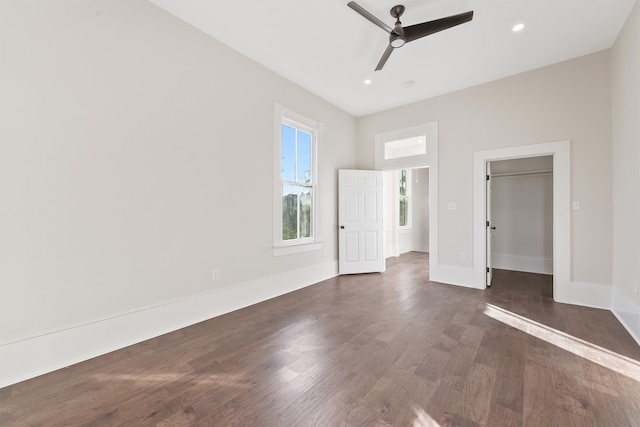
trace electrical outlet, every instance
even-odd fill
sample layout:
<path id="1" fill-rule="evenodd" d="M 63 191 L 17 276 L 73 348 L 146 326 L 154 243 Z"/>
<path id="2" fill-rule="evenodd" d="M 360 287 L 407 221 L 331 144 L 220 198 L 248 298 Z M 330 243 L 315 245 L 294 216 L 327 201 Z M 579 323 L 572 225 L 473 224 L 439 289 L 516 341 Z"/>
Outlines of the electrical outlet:
<path id="1" fill-rule="evenodd" d="M 217 270 L 213 270 L 212 275 L 212 279 L 213 281 L 217 281 L 220 280 L 220 271 L 216 269 Z"/>
<path id="2" fill-rule="evenodd" d="M 467 260 L 467 256 L 465 252 L 462 252 L 460 255 L 460 257 L 461 261 L 465 261 Z"/>

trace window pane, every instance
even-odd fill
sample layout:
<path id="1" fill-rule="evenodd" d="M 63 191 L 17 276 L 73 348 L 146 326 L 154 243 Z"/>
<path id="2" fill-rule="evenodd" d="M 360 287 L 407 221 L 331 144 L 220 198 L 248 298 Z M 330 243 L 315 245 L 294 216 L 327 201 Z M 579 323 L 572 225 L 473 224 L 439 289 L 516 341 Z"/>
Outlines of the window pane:
<path id="1" fill-rule="evenodd" d="M 407 182 L 407 171 L 405 170 L 401 170 L 400 175 L 400 196 L 406 196 Z"/>
<path id="2" fill-rule="evenodd" d="M 387 142 L 384 145 L 384 159 L 394 159 L 422 155 L 426 154 L 427 150 L 426 141 L 426 136 L 419 136 L 406 139 Z"/>
<path id="3" fill-rule="evenodd" d="M 400 200 L 399 213 L 399 227 L 407 227 L 409 224 L 409 210 L 408 183 L 408 174 L 407 170 L 400 170 L 399 196 Z"/>
<path id="4" fill-rule="evenodd" d="M 405 199 L 401 198 L 400 200 L 399 225 L 400 227 L 404 227 L 408 225 L 408 201 Z"/>
<path id="5" fill-rule="evenodd" d="M 300 238 L 308 238 L 312 236 L 312 189 L 308 187 L 301 187 L 300 202 Z"/>
<path id="6" fill-rule="evenodd" d="M 290 185 L 283 185 L 282 200 L 282 239 L 287 240 L 298 239 L 298 187 Z"/>
<path id="7" fill-rule="evenodd" d="M 298 171 L 297 182 L 302 183 L 309 183 L 311 180 L 311 135 L 306 132 L 298 130 L 298 153 L 297 157 L 298 163 Z"/>
<path id="8" fill-rule="evenodd" d="M 281 127 L 281 172 L 282 180 L 287 181 L 295 181 L 296 149 L 296 129 L 292 127 L 282 124 Z"/>

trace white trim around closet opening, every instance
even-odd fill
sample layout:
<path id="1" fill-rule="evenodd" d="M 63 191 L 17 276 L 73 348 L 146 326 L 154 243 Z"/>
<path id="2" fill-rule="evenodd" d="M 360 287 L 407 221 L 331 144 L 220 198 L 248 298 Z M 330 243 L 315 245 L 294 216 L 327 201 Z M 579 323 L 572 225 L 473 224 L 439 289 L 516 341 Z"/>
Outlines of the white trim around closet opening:
<path id="1" fill-rule="evenodd" d="M 553 155 L 553 219 L 554 223 L 553 248 L 553 294 L 554 300 L 560 302 L 571 303 L 571 257 L 570 184 L 570 141 L 560 141 L 495 149 L 475 152 L 473 158 L 473 245 L 474 249 L 473 266 L 473 279 L 475 287 L 485 288 L 486 268 L 486 226 L 485 222 L 486 202 L 486 177 L 485 166 L 487 162 L 492 161 Z"/>

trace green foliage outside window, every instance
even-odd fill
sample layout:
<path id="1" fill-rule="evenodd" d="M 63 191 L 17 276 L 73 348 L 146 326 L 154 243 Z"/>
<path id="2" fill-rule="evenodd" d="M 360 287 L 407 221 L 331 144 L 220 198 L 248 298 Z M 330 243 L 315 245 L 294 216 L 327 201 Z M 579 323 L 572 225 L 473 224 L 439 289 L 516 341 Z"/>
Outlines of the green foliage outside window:
<path id="1" fill-rule="evenodd" d="M 405 227 L 409 226 L 409 196 L 407 188 L 408 184 L 407 175 L 407 170 L 400 170 L 399 203 L 399 227 Z"/>
<path id="2" fill-rule="evenodd" d="M 281 162 L 282 196 L 282 240 L 286 241 L 313 237 L 312 216 L 313 206 L 312 159 L 312 134 L 285 124 L 281 124 L 281 148 L 282 158 Z"/>
<path id="3" fill-rule="evenodd" d="M 308 238 L 312 236 L 312 199 L 310 189 L 302 186 L 289 186 L 295 188 L 300 191 L 293 194 L 286 194 L 283 198 L 282 213 L 283 211 L 283 240 L 290 240 L 300 238 Z"/>

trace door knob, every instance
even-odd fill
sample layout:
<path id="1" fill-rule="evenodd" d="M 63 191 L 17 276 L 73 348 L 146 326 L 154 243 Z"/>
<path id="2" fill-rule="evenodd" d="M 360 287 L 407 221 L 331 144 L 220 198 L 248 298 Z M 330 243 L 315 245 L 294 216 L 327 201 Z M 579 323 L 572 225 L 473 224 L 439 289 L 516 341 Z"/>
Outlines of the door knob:
<path id="1" fill-rule="evenodd" d="M 496 228 L 497 227 L 493 226 L 489 228 L 493 229 L 491 230 L 495 230 Z"/>
<path id="2" fill-rule="evenodd" d="M 344 229 L 345 228 L 342 224 L 340 227 L 340 229 Z"/>

